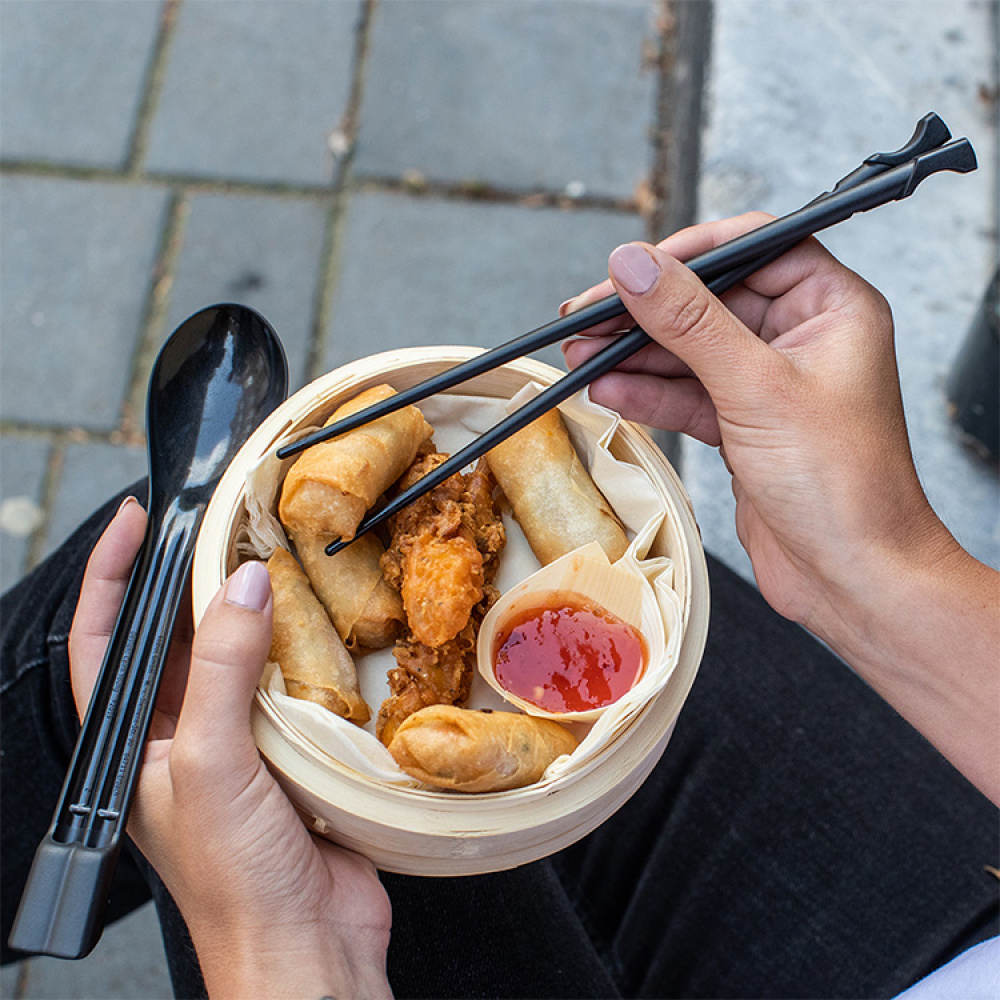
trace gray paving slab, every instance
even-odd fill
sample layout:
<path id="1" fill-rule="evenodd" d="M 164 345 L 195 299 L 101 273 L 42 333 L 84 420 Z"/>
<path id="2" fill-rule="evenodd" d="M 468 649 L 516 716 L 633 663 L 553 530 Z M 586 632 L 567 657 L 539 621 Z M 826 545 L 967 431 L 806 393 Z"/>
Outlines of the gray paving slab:
<path id="1" fill-rule="evenodd" d="M 192 198 L 170 296 L 170 303 L 162 334 L 162 340 L 191 313 L 218 302 L 237 302 L 259 310 L 277 330 L 288 356 L 290 389 L 298 388 L 305 382 L 318 286 L 321 276 L 327 211 L 326 204 L 316 199 L 229 194 L 199 194 Z"/>
<path id="2" fill-rule="evenodd" d="M 868 153 L 902 145 L 919 116 L 936 109 L 958 135 L 968 135 L 981 156 L 975 175 L 933 177 L 907 201 L 857 217 L 820 237 L 833 252 L 883 292 L 893 307 L 904 401 L 917 465 L 928 494 L 942 519 L 976 556 L 1000 566 L 1000 490 L 995 472 L 959 445 L 949 421 L 943 385 L 997 259 L 996 124 L 980 94 L 996 87 L 989 6 L 977 3 L 904 2 L 877 4 L 841 0 L 821 5 L 774 0 L 720 0 L 715 6 L 711 86 L 703 148 L 700 217 L 722 217 L 758 207 L 779 214 L 795 209 L 851 169 Z M 737 552 L 728 475 L 716 458 L 697 448 L 684 448 L 684 470 L 708 547 L 723 554 Z M 735 562 L 746 572 L 749 564 L 742 557 Z"/>
<path id="3" fill-rule="evenodd" d="M 39 437 L 5 433 L 0 436 L 0 592 L 4 592 L 20 579 L 26 567 L 26 558 L 31 537 L 42 526 L 44 514 L 41 506 L 43 482 L 49 459 L 50 447 L 47 441 Z"/>
<path id="4" fill-rule="evenodd" d="M 100 3 L 81 3 L 74 0 L 3 0 L 0 13 L 0 156 L 9 161 L 41 161 L 77 166 L 118 168 L 126 164 L 141 103 L 144 81 L 152 59 L 162 8 L 161 0 L 104 0 Z"/>
<path id="5" fill-rule="evenodd" d="M 870 3 L 865 0 L 831 0 L 819 5 L 793 0 L 721 0 L 715 5 L 710 102 L 703 147 L 702 197 L 704 214 L 734 214 L 749 204 L 779 213 L 791 210 L 818 193 L 819 187 L 849 171 L 868 153 L 903 144 L 918 118 L 932 109 L 940 113 L 958 136 L 989 127 L 990 103 L 980 98 L 979 85 L 988 86 L 993 73 L 989 63 L 994 42 L 989 27 L 989 4 L 974 2 L 943 3 L 938 0 L 896 0 L 890 3 Z"/>
<path id="6" fill-rule="evenodd" d="M 655 3 L 642 0 L 572 3 L 561 0 L 527 0 L 514 4 L 493 0 L 435 0 L 423 3 L 383 0 L 376 8 L 367 66 L 355 168 L 359 174 L 395 178 L 411 171 L 445 182 L 480 182 L 504 189 L 568 191 L 630 199 L 651 167 L 650 125 L 654 121 L 655 73 L 643 67 L 644 45 L 654 38 Z"/>
<path id="7" fill-rule="evenodd" d="M 341 124 L 349 99 L 356 33 L 361 9 L 360 0 L 213 0 L 182 5 L 172 41 L 166 75 L 149 138 L 146 166 L 150 171 L 271 183 L 322 185 L 330 183 L 334 166 L 328 138 Z"/>
<path id="8" fill-rule="evenodd" d="M 599 211 L 570 211 L 483 202 L 474 203 L 382 193 L 360 193 L 351 199 L 345 222 L 339 268 L 322 356 L 326 369 L 375 352 L 407 346 L 450 344 L 493 346 L 554 319 L 560 303 L 607 275 L 607 256 L 617 244 L 642 237 L 643 223 L 635 214 Z M 559 348 L 549 348 L 534 356 L 564 368 Z"/>
<path id="9" fill-rule="evenodd" d="M 174 995 L 169 978 L 155 909 L 151 902 L 107 928 L 93 952 L 83 960 L 68 961 L 44 957 L 27 960 L 24 974 L 23 989 L 17 1000 L 151 1000 L 170 1000 Z"/>
<path id="10" fill-rule="evenodd" d="M 22 972 L 25 968 L 24 963 L 18 962 L 0 967 L 0 996 L 6 1000 L 19 1000 Z"/>
<path id="11" fill-rule="evenodd" d="M 3 331 L 0 418 L 44 425 L 67 425 L 108 431 L 118 424 L 164 222 L 167 192 L 160 188 L 104 182 L 5 175 L 0 182 L 0 319 Z"/>
<path id="12" fill-rule="evenodd" d="M 65 453 L 55 499 L 45 538 L 43 555 L 50 553 L 63 541 L 88 517 L 114 495 L 146 475 L 147 463 L 145 448 L 137 446 L 124 446 L 90 442 L 68 445 Z"/>

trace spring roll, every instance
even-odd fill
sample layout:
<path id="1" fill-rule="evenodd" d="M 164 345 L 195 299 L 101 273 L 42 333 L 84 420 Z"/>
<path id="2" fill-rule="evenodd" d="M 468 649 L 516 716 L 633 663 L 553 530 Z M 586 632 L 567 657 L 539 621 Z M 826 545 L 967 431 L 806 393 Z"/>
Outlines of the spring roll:
<path id="1" fill-rule="evenodd" d="M 291 467 L 283 483 L 279 505 L 279 519 L 294 533 L 324 534 L 350 540 L 364 515 L 380 496 L 411 464 L 420 446 L 431 437 L 433 430 L 416 407 L 408 406 L 331 440 L 314 445 L 303 452 Z M 336 410 L 327 421 L 327 425 L 395 394 L 391 387 L 384 385 L 366 390 Z"/>
<path id="2" fill-rule="evenodd" d="M 386 581 L 380 563 L 384 548 L 373 532 L 360 537 L 344 550 L 331 557 L 324 552 L 332 536 L 305 533 L 291 535 L 296 551 L 311 585 L 348 650 L 384 648 L 392 644 L 401 632 L 405 619 L 401 597 Z"/>
<path id="3" fill-rule="evenodd" d="M 514 515 L 537 558 L 544 565 L 591 541 L 597 541 L 612 562 L 623 556 L 628 544 L 625 529 L 577 455 L 559 411 L 552 409 L 486 454 L 489 466 L 511 505 Z"/>
<path id="4" fill-rule="evenodd" d="M 279 665 L 289 696 L 317 703 L 331 712 L 362 726 L 370 717 L 370 710 L 361 695 L 354 663 L 313 591 L 305 574 L 293 556 L 284 549 L 277 549 L 268 561 L 273 597 L 273 633 L 269 659 Z"/>
<path id="5" fill-rule="evenodd" d="M 546 768 L 560 756 L 571 753 L 577 746 L 577 740 L 557 722 L 516 713 L 471 710 L 447 705 L 435 705 L 420 710 L 402 722 L 388 747 L 391 755 L 405 772 L 431 787 L 469 793 L 491 792 L 521 787 L 539 780 Z"/>

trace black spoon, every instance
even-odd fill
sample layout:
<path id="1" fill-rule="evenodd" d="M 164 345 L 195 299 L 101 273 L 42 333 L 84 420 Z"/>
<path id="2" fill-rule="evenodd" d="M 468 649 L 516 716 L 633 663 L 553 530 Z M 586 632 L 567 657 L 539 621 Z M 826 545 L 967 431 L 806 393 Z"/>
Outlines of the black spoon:
<path id="1" fill-rule="evenodd" d="M 90 952 L 101 936 L 104 913 L 168 647 L 204 512 L 224 471 L 253 430 L 286 397 L 287 371 L 284 352 L 272 327 L 256 311 L 240 305 L 217 305 L 196 313 L 177 328 L 160 351 L 151 374 L 147 402 L 147 431 L 149 474 L 149 522 L 50 828 L 37 850 L 10 938 L 12 949 L 64 958 L 81 958 Z"/>

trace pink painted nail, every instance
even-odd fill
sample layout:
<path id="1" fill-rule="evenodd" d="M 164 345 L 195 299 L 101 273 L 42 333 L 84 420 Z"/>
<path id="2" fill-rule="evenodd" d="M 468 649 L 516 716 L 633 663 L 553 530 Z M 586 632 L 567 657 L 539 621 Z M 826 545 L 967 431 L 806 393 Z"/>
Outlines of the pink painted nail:
<path id="1" fill-rule="evenodd" d="M 615 249 L 609 259 L 609 271 L 624 290 L 634 295 L 641 295 L 649 291 L 656 283 L 660 275 L 660 269 L 654 258 L 642 247 L 636 244 L 625 244 Z"/>
<path id="2" fill-rule="evenodd" d="M 261 612 L 266 605 L 271 592 L 269 574 L 265 564 L 258 561 L 252 561 L 243 564 L 233 573 L 226 585 L 225 596 L 226 603 Z"/>

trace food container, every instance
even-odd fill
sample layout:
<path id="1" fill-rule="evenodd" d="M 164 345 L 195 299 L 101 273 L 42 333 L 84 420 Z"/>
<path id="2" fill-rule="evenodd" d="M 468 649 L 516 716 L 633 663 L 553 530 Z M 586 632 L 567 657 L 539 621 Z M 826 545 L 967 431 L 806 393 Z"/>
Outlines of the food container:
<path id="1" fill-rule="evenodd" d="M 615 812 L 639 787 L 666 748 L 675 722 L 696 676 L 707 634 L 709 598 L 705 559 L 690 502 L 674 470 L 647 434 L 639 426 L 621 421 L 606 447 L 614 457 L 646 472 L 665 515 L 650 543 L 649 554 L 671 559 L 681 629 L 675 661 L 664 686 L 583 765 L 549 781 L 510 791 L 468 795 L 388 784 L 339 761 L 290 722 L 264 690 L 257 690 L 251 724 L 257 745 L 280 784 L 315 832 L 366 856 L 385 871 L 427 876 L 469 875 L 502 870 L 545 857 L 582 838 Z M 237 540 L 246 524 L 247 475 L 300 429 L 320 424 L 340 404 L 367 388 L 384 383 L 403 390 L 479 353 L 474 347 L 436 347 L 399 350 L 364 358 L 329 373 L 294 394 L 262 423 L 244 446 L 218 486 L 203 523 L 192 569 L 194 614 L 197 622 L 228 574 L 238 565 Z M 549 385 L 564 373 L 531 359 L 521 359 L 455 387 L 453 393 L 508 400 L 529 384 Z"/>
<path id="2" fill-rule="evenodd" d="M 641 685 L 658 688 L 657 679 L 646 669 L 650 659 L 665 659 L 665 649 L 650 649 L 646 637 L 659 630 L 660 609 L 653 590 L 640 572 L 622 565 L 626 560 L 613 565 L 597 542 L 591 542 L 555 560 L 504 592 L 484 617 L 477 640 L 477 663 L 480 675 L 509 704 L 528 714 L 561 722 L 595 722 L 624 697 L 640 695 Z M 567 604 L 609 614 L 620 623 L 637 631 L 641 642 L 639 670 L 625 692 L 594 707 L 569 709 L 565 704 L 546 708 L 517 693 L 516 687 L 507 687 L 498 673 L 498 646 L 508 625 L 524 613 L 536 614 L 541 610 L 563 607 Z M 529 641 L 524 648 L 534 670 L 539 666 L 539 647 Z M 559 672 L 569 687 L 574 686 L 561 659 L 564 654 L 557 642 L 556 661 L 561 663 Z M 575 682 L 586 689 L 588 683 L 581 674 Z M 553 680 L 539 676 L 533 680 L 541 684 Z"/>

